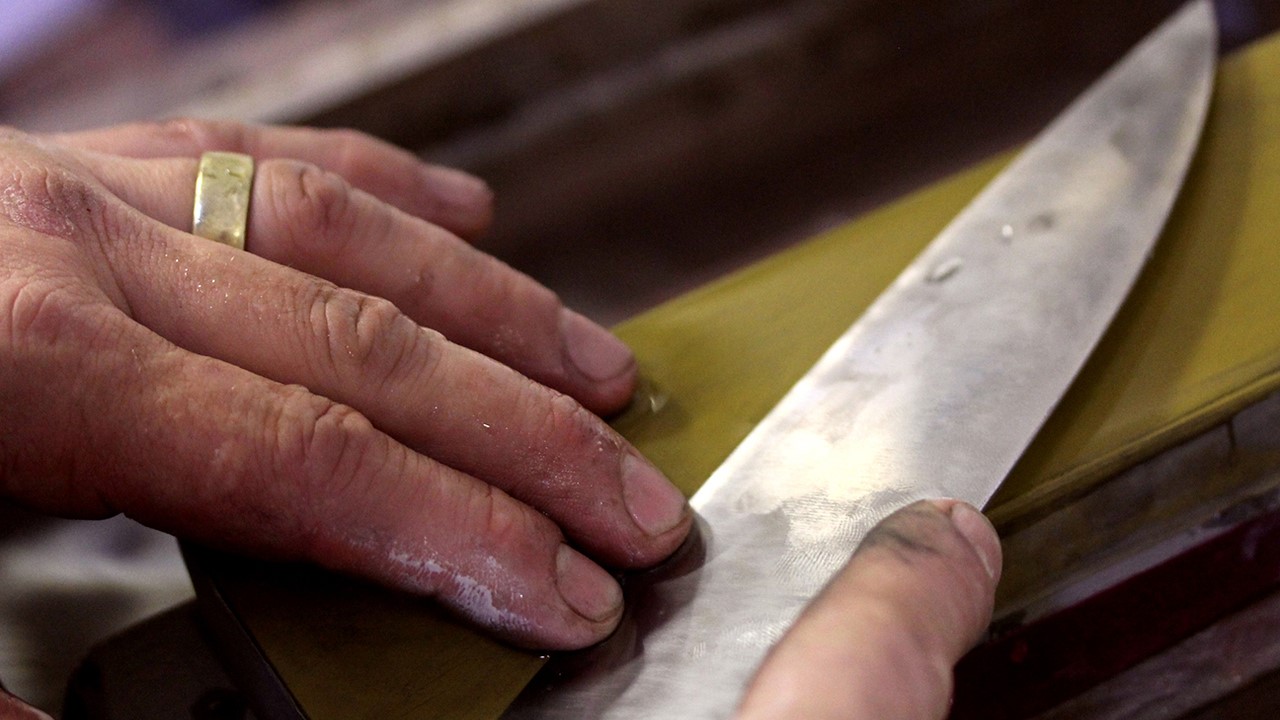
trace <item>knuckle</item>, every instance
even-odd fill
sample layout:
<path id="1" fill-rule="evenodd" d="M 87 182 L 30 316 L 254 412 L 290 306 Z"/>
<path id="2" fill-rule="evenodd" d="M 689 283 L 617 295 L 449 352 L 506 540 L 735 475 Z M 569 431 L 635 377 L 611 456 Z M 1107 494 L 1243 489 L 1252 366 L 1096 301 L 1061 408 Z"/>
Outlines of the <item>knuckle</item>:
<path id="1" fill-rule="evenodd" d="M 547 390 L 530 382 L 531 386 L 550 396 L 541 412 L 531 407 L 531 412 L 540 419 L 542 426 L 538 436 L 550 438 L 563 447 L 583 453 L 578 457 L 588 457 L 597 452 L 616 448 L 616 444 L 604 430 L 600 420 L 572 397 L 552 390 Z"/>
<path id="2" fill-rule="evenodd" d="M 11 224 L 51 236 L 71 240 L 84 236 L 103 237 L 102 230 L 108 204 L 103 190 L 75 171 L 46 153 L 33 154 L 31 145 L 21 148 L 5 147 L 6 143 L 0 143 L 0 148 L 14 151 L 0 169 L 0 216 Z"/>
<path id="3" fill-rule="evenodd" d="M 567 395 L 552 391 L 551 407 L 548 416 L 548 422 L 552 425 L 548 430 L 562 436 L 587 439 L 592 438 L 596 435 L 597 418 L 574 399 Z"/>
<path id="4" fill-rule="evenodd" d="M 496 487 L 485 485 L 484 491 L 476 494 L 471 511 L 475 529 L 492 547 L 513 548 L 523 547 L 548 533 L 559 538 L 559 533 L 550 521 L 517 502 L 504 492 Z"/>
<path id="5" fill-rule="evenodd" d="M 107 487 L 100 482 L 107 473 L 93 443 L 84 439 L 94 430 L 84 414 L 90 412 L 89 397 L 98 389 L 91 378 L 101 377 L 102 359 L 120 353 L 120 323 L 110 322 L 84 293 L 76 292 L 76 286 L 54 277 L 0 280 L 0 397 L 4 408 L 0 418 L 0 495 L 48 499 L 66 511 L 88 515 L 109 514 L 107 495 L 83 490 Z M 76 427 L 77 433 L 68 434 L 67 427 Z"/>
<path id="6" fill-rule="evenodd" d="M 56 341 L 58 333 L 65 327 L 68 313 L 60 299 L 61 292 L 58 285 L 45 281 L 32 280 L 20 282 L 7 282 L 0 285 L 0 331 L 8 339 L 9 347 L 13 348 L 25 340 L 30 341 L 33 337 Z"/>
<path id="7" fill-rule="evenodd" d="M 258 182 L 267 188 L 268 210 L 278 216 L 280 228 L 296 241 L 312 241 L 322 239 L 332 242 L 344 242 L 351 234 L 355 220 L 355 209 L 352 199 L 353 190 L 349 183 L 339 175 L 308 163 L 283 160 L 270 160 L 261 164 L 258 171 Z"/>
<path id="8" fill-rule="evenodd" d="M 267 438 L 265 476 L 293 480 L 276 485 L 285 497 L 273 498 L 277 506 L 288 506 L 292 503 L 314 512 L 302 512 L 303 517 L 324 517 L 320 509 L 342 499 L 358 496 L 367 490 L 362 483 L 378 453 L 380 436 L 370 421 L 356 409 L 313 394 L 300 387 L 287 387 L 276 420 Z M 310 534 L 311 522 L 304 522 L 304 531 Z"/>
<path id="9" fill-rule="evenodd" d="M 0 280 L 0 354 L 11 363 L 34 362 L 47 366 L 57 363 L 70 363 L 77 366 L 94 362 L 95 358 L 118 349 L 120 334 L 126 326 L 114 321 L 114 310 L 92 291 L 87 291 L 75 278 L 51 271 L 41 274 L 16 275 Z"/>
<path id="10" fill-rule="evenodd" d="M 353 373 L 362 378 L 362 382 L 385 382 L 409 372 L 429 372 L 436 362 L 437 354 L 431 350 L 444 342 L 443 337 L 418 325 L 391 302 L 382 298 L 327 286 L 317 297 L 311 317 L 315 336 L 320 338 L 330 370 L 340 376 Z"/>
<path id="11" fill-rule="evenodd" d="M 531 289 L 525 286 L 530 285 L 528 278 L 496 258 L 491 260 L 486 256 L 482 256 L 477 269 L 481 274 L 483 281 L 484 297 L 495 299 L 494 305 L 501 307 L 510 307 L 509 303 L 522 299 L 521 295 L 533 294 Z"/>

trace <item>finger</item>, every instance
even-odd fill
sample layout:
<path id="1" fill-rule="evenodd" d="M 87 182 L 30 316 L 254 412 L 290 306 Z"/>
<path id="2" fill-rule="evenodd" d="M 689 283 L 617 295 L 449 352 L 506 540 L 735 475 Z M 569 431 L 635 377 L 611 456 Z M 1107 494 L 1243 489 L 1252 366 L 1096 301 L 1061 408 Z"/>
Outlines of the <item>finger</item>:
<path id="1" fill-rule="evenodd" d="M 636 383 L 636 365 L 631 351 L 608 331 L 563 306 L 553 293 L 524 275 L 428 223 L 396 211 L 346 183 L 341 177 L 302 163 L 271 161 L 259 164 L 251 202 L 247 246 L 254 254 L 378 297 L 387 298 L 418 322 L 441 332 L 453 341 L 488 355 L 543 384 L 569 394 L 596 414 L 618 411 L 628 403 Z M 190 229 L 195 165 L 194 160 L 132 161 L 90 155 L 85 160 L 114 192 L 147 214 L 181 231 Z"/>
<path id="2" fill-rule="evenodd" d="M 889 517 L 868 535 L 846 568 L 824 590 L 769 656 L 753 681 L 739 711 L 740 718 L 879 718 L 887 720 L 944 719 L 949 711 L 954 663 L 978 640 L 990 619 L 1001 562 L 997 535 L 984 517 L 970 506 L 954 501 L 919 502 Z"/>
<path id="3" fill-rule="evenodd" d="M 262 160 L 281 158 L 308 162 L 342 176 L 351 184 L 408 213 L 438 225 L 462 237 L 474 240 L 487 230 L 493 219 L 493 194 L 482 180 L 463 172 L 423 162 L 409 152 L 356 131 L 258 125 L 226 121 L 182 119 L 165 122 L 140 123 L 52 136 L 58 141 L 73 147 L 136 158 L 194 157 L 211 150 L 241 152 Z"/>
<path id="4" fill-rule="evenodd" d="M 175 343 L 204 355 L 221 358 L 283 383 L 300 383 L 325 396 L 361 409 L 381 429 L 462 471 L 496 484 L 540 509 L 566 529 L 581 546 L 613 565 L 649 565 L 670 553 L 686 535 L 691 522 L 682 495 L 605 424 L 572 401 L 418 326 L 386 302 L 336 287 L 260 258 L 168 229 L 108 196 L 104 190 L 65 169 L 54 176 L 32 177 L 26 207 L 66 208 L 61 215 L 86 222 L 58 229 L 99 238 L 76 240 L 99 261 L 83 274 L 99 280 L 116 305 Z"/>
<path id="5" fill-rule="evenodd" d="M 78 514 L 103 515 L 121 511 L 149 525 L 208 544 L 287 560 L 303 559 L 439 599 L 454 611 L 519 644 L 553 648 L 578 647 L 598 640 L 614 628 L 621 610 L 621 592 L 609 575 L 567 545 L 553 522 L 498 490 L 409 450 L 373 427 L 362 414 L 298 387 L 280 385 L 228 364 L 176 348 L 110 307 L 69 304 L 57 296 L 23 298 L 20 356 L 40 355 L 24 392 L 38 396 L 40 386 L 65 389 L 19 422 L 4 417 L 5 440 L 17 448 L 34 446 L 53 451 L 6 456 L 6 490 L 38 504 L 73 505 Z M 54 494 L 79 493 L 72 504 Z M 25 389 L 9 387 L 8 396 Z"/>
<path id="6" fill-rule="evenodd" d="M 606 563 L 627 567 L 650 565 L 669 555 L 685 537 L 692 521 L 682 494 L 607 425 L 570 398 L 534 382 L 503 365 L 445 340 L 440 334 L 421 327 L 386 300 L 337 287 L 259 257 L 177 232 L 138 216 L 141 226 L 121 232 L 131 243 L 107 245 L 108 256 L 133 318 L 180 346 L 200 354 L 221 359 L 278 382 L 300 384 L 321 395 L 361 410 L 377 427 L 424 454 L 492 484 L 546 513 L 580 546 Z"/>

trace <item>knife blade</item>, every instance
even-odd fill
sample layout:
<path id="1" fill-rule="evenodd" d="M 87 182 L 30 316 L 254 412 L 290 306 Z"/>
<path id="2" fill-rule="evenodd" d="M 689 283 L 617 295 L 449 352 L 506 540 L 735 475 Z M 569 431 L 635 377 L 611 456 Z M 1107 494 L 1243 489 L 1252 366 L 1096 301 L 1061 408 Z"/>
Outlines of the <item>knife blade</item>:
<path id="1" fill-rule="evenodd" d="M 990 498 L 1083 365 L 1137 278 L 1170 211 L 1197 145 L 1209 104 L 1216 59 L 1216 26 L 1210 1 L 1190 2 L 1127 55 L 1050 125 L 928 246 L 740 444 L 690 501 L 699 516 L 698 537 L 665 567 L 627 583 L 629 614 L 616 636 L 591 651 L 554 659 L 506 714 L 508 718 L 713 718 L 729 716 L 757 665 L 811 598 L 844 563 L 868 530 L 891 512 L 920 498 L 955 497 L 980 506 Z"/>

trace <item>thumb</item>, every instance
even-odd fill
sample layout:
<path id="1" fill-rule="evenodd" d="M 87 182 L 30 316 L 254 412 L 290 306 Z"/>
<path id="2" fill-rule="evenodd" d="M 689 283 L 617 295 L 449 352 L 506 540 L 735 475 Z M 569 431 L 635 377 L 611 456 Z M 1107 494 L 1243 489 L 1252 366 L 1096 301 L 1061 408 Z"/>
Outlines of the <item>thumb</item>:
<path id="1" fill-rule="evenodd" d="M 941 720 L 949 711 L 955 663 L 981 636 L 990 620 L 1002 559 L 997 535 L 988 521 L 969 505 L 951 500 L 918 502 L 893 514 L 870 532 L 846 567 L 827 586 L 767 658 L 749 688 L 740 710 L 740 718 L 880 718 L 886 720 Z"/>

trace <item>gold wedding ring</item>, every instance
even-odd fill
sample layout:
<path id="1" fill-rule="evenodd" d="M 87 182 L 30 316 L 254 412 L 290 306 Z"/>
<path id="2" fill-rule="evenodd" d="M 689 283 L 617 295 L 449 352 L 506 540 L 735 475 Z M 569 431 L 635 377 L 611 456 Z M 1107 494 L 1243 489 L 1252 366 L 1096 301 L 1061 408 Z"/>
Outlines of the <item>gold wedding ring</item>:
<path id="1" fill-rule="evenodd" d="M 192 234 L 244 250 L 251 189 L 254 175 L 254 162 L 252 156 L 228 152 L 204 152 L 201 157 L 196 180 L 192 227 Z"/>

